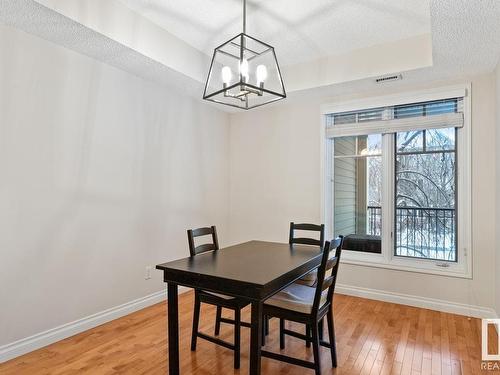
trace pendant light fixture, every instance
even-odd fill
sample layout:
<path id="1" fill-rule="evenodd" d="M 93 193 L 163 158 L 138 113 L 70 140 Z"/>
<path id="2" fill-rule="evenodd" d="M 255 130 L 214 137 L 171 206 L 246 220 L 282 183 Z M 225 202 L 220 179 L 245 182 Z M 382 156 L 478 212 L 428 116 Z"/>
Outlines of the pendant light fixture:
<path id="1" fill-rule="evenodd" d="M 205 87 L 203 99 L 243 109 L 250 109 L 285 98 L 286 94 L 275 52 L 273 47 L 246 34 L 246 0 L 243 0 L 243 32 L 226 42 L 215 49 Z"/>

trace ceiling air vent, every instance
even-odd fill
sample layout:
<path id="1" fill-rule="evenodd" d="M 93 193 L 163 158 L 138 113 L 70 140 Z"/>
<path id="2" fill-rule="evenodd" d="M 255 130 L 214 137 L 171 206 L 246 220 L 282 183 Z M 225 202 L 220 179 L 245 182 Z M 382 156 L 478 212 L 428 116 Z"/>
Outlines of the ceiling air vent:
<path id="1" fill-rule="evenodd" d="M 402 79 L 402 75 L 400 74 L 396 75 L 392 75 L 380 77 L 375 80 L 375 81 L 377 84 L 390 82 L 400 80 Z"/>

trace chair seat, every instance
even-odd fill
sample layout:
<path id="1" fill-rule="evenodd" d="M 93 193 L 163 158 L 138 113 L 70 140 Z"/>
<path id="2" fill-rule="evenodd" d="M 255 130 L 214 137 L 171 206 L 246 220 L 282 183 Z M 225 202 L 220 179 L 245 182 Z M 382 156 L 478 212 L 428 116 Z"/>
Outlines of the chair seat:
<path id="1" fill-rule="evenodd" d="M 239 297 L 230 296 L 223 294 L 213 292 L 209 292 L 204 290 L 198 290 L 199 296 L 202 302 L 218 306 L 232 309 L 237 308 L 242 308 L 250 303 L 248 300 L 239 298 Z"/>
<path id="2" fill-rule="evenodd" d="M 199 290 L 198 292 L 202 295 L 210 296 L 220 298 L 225 300 L 229 300 L 237 298 L 235 297 L 213 292 L 211 292 L 204 290 Z"/>
<path id="3" fill-rule="evenodd" d="M 265 301 L 265 304 L 285 309 L 307 314 L 311 313 L 316 289 L 305 285 L 294 283 L 276 294 Z M 320 307 L 324 305 L 327 300 L 327 289 L 322 294 L 320 302 Z"/>
<path id="4" fill-rule="evenodd" d="M 203 293 L 218 297 L 223 299 L 228 300 L 236 298 L 237 297 L 225 295 L 223 294 L 215 293 L 211 292 L 203 291 Z"/>

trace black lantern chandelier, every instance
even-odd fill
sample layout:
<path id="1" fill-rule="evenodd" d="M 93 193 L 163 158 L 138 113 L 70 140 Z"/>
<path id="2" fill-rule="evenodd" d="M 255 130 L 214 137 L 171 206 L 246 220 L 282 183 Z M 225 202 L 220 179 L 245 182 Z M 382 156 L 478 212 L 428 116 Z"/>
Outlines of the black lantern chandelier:
<path id="1" fill-rule="evenodd" d="M 203 99 L 243 109 L 250 109 L 285 98 L 286 94 L 275 52 L 273 47 L 246 34 L 246 0 L 243 0 L 243 32 L 216 48 L 215 48 L 209 72 L 205 87 Z"/>

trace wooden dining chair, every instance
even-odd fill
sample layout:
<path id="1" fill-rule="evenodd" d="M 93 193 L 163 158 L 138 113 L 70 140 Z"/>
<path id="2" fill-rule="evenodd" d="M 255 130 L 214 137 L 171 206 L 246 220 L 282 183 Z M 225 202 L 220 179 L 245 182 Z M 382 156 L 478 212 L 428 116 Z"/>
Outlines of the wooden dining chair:
<path id="1" fill-rule="evenodd" d="M 320 375 L 320 345 L 330 348 L 332 367 L 337 367 L 337 361 L 332 302 L 340 261 L 343 237 L 325 243 L 322 259 L 317 273 L 318 281 L 315 288 L 295 283 L 282 290 L 264 302 L 263 315 L 280 318 L 280 349 L 285 349 L 285 335 L 289 335 L 312 343 L 313 349 L 314 362 L 307 361 L 268 351 L 262 351 L 262 356 L 292 364 L 314 369 L 316 375 Z M 302 323 L 311 328 L 311 335 L 305 335 L 285 328 L 285 320 Z M 319 335 L 319 324 L 326 315 L 328 326 L 329 342 L 322 341 Z M 330 252 L 335 248 L 335 256 L 331 257 Z"/>
<path id="2" fill-rule="evenodd" d="M 289 238 L 289 244 L 298 244 L 316 246 L 322 248 L 324 244 L 324 237 L 325 229 L 324 224 L 319 224 L 301 223 L 297 224 L 291 221 L 290 225 Z M 317 279 L 317 268 L 302 277 L 295 282 L 297 283 L 313 287 L 316 285 Z M 317 232 L 316 238 L 304 237 L 296 237 L 296 230 L 311 232 Z M 323 339 L 323 321 L 321 321 L 319 326 L 320 338 Z M 306 346 L 310 347 L 311 343 L 306 340 Z M 310 335 L 310 329 L 305 333 Z"/>
<path id="3" fill-rule="evenodd" d="M 306 223 L 301 223 L 297 224 L 291 221 L 289 232 L 289 244 L 299 244 L 317 246 L 321 248 L 324 242 L 324 224 L 319 225 Z M 317 273 L 315 269 L 295 282 L 305 285 L 312 286 L 315 284 L 317 277 Z M 318 232 L 318 239 L 307 237 L 295 237 L 295 231 L 298 230 L 312 232 Z M 263 328 L 262 344 L 265 344 L 266 337 L 269 333 L 269 322 L 270 318 L 264 315 L 263 320 L 264 323 Z M 306 344 L 309 348 L 310 343 L 306 341 Z M 321 323 L 321 332 L 323 331 L 323 327 Z"/>
<path id="4" fill-rule="evenodd" d="M 241 309 L 250 303 L 245 300 L 221 294 L 195 289 L 195 299 L 193 320 L 191 344 L 191 350 L 195 351 L 198 337 L 230 349 L 234 350 L 234 369 L 240 368 L 240 336 L 241 326 L 250 327 L 250 324 L 241 321 Z M 227 342 L 215 337 L 210 336 L 198 331 L 201 303 L 204 303 L 216 306 L 215 336 L 219 335 L 221 323 L 228 323 L 234 325 L 234 340 L 233 344 Z M 210 227 L 200 228 L 187 231 L 190 254 L 191 258 L 202 253 L 219 250 L 219 246 L 216 228 L 214 225 Z M 195 246 L 195 237 L 211 235 L 211 242 Z M 226 308 L 234 311 L 234 319 L 222 318 L 222 308 Z"/>
<path id="5" fill-rule="evenodd" d="M 302 223 L 298 224 L 292 222 L 290 223 L 289 240 L 289 244 L 297 244 L 310 245 L 319 247 L 323 247 L 324 241 L 324 235 L 325 229 L 324 224 L 317 225 L 317 224 Z M 317 278 L 317 270 L 314 270 L 309 273 L 305 275 L 296 282 L 310 286 L 314 286 L 316 282 Z M 301 237 L 296 237 L 294 232 L 298 230 L 312 232 L 317 232 L 317 238 Z"/>

